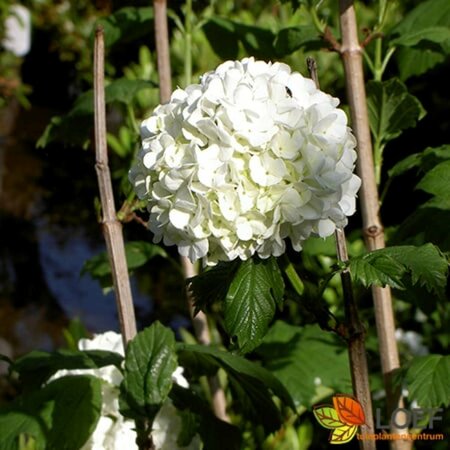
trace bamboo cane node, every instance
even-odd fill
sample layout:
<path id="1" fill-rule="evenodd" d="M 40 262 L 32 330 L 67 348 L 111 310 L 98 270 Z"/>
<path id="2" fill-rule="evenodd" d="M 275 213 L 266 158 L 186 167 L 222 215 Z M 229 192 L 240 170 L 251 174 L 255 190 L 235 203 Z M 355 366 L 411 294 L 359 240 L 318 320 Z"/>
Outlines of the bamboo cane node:
<path id="1" fill-rule="evenodd" d="M 96 161 L 95 166 L 96 171 L 101 173 L 107 171 L 108 169 L 108 167 L 106 163 L 102 161 Z"/>
<path id="2" fill-rule="evenodd" d="M 344 57 L 354 56 L 362 54 L 362 48 L 360 45 L 354 46 L 349 46 L 341 45 L 339 49 L 340 54 Z"/>
<path id="3" fill-rule="evenodd" d="M 383 227 L 377 225 L 373 225 L 369 227 L 368 227 L 363 230 L 364 237 L 369 238 L 375 238 L 379 236 L 384 232 Z"/>

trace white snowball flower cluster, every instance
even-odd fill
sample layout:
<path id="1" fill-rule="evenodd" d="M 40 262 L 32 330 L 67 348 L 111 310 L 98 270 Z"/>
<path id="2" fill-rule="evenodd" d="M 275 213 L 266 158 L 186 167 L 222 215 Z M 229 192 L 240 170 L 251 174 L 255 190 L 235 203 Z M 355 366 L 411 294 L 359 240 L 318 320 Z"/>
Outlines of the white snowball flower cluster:
<path id="1" fill-rule="evenodd" d="M 337 108 L 339 101 L 317 89 L 314 83 L 282 63 L 268 63 L 248 58 L 241 61 L 228 61 L 201 77 L 200 83 L 176 90 L 168 103 L 157 107 L 152 115 L 141 124 L 143 146 L 137 162 L 130 171 L 130 178 L 139 198 L 147 201 L 150 212 L 149 226 L 156 242 L 162 241 L 167 245 L 177 244 L 180 253 L 194 261 L 200 258 L 211 265 L 238 257 L 245 260 L 256 253 L 262 258 L 281 255 L 285 250 L 285 239 L 289 237 L 295 250 L 300 251 L 304 240 L 312 235 L 324 237 L 331 235 L 335 229 L 346 225 L 347 217 L 355 212 L 355 199 L 361 180 L 353 173 L 356 157 L 355 140 L 348 127 L 345 113 Z"/>
<path id="2" fill-rule="evenodd" d="M 123 378 L 121 372 L 114 366 L 107 366 L 97 369 L 61 370 L 55 373 L 50 381 L 68 375 L 90 375 L 95 376 L 103 380 L 102 389 L 102 395 L 103 401 L 101 415 L 93 434 L 80 450 L 138 450 L 134 421 L 125 418 L 120 414 L 118 401 L 119 393 L 119 387 Z M 199 436 L 195 435 L 188 447 L 180 447 L 176 442 L 182 426 L 182 421 L 172 403 L 168 399 L 163 405 L 153 421 L 152 439 L 156 450 L 197 450 L 201 448 L 201 442 Z M 92 339 L 81 339 L 79 343 L 79 350 L 108 350 L 124 355 L 124 349 L 121 335 L 111 331 L 97 335 Z M 189 385 L 183 374 L 183 367 L 178 367 L 172 375 L 172 381 L 187 389 Z"/>

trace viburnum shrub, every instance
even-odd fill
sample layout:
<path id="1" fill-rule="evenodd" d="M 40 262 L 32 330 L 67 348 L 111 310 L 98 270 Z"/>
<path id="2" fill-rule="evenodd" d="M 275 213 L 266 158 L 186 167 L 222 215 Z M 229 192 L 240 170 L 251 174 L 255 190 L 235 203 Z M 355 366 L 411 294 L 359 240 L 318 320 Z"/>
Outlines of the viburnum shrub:
<path id="1" fill-rule="evenodd" d="M 139 198 L 147 201 L 150 214 L 149 226 L 156 242 L 178 246 L 180 254 L 195 261 L 201 258 L 209 265 L 238 258 L 245 260 L 256 254 L 263 259 L 284 254 L 285 240 L 289 238 L 295 250 L 300 251 L 304 240 L 311 236 L 328 237 L 338 227 L 346 226 L 348 216 L 354 213 L 356 195 L 361 181 L 353 172 L 356 158 L 355 139 L 347 125 L 347 116 L 338 106 L 339 100 L 317 89 L 313 81 L 293 71 L 284 63 L 272 63 L 246 58 L 241 61 L 228 61 L 201 77 L 200 83 L 176 90 L 168 103 L 157 107 L 152 115 L 141 123 L 142 149 L 129 175 Z"/>

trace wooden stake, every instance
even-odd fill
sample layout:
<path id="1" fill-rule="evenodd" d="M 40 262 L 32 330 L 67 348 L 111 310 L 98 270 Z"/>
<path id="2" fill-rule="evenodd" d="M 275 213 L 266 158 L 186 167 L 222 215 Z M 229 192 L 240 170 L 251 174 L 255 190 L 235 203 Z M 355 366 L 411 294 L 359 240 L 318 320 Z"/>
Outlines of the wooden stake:
<path id="1" fill-rule="evenodd" d="M 353 393 L 361 404 L 365 414 L 366 422 L 361 427 L 362 434 L 375 434 L 374 426 L 369 378 L 368 367 L 365 346 L 365 330 L 359 316 L 356 302 L 354 298 L 351 275 L 347 268 L 341 272 L 341 280 L 343 289 L 346 323 L 348 334 L 347 342 L 349 355 L 353 389 Z M 337 257 L 339 261 L 344 262 L 348 261 L 348 256 L 345 233 L 343 229 L 336 229 L 335 234 Z M 318 90 L 320 87 L 316 62 L 313 58 L 307 58 L 307 65 L 312 79 L 315 83 Z M 375 441 L 367 440 L 361 440 L 360 447 L 364 450 L 374 450 L 376 447 Z"/>
<path id="2" fill-rule="evenodd" d="M 358 142 L 358 149 L 357 172 L 362 180 L 362 186 L 360 192 L 360 201 L 363 223 L 363 232 L 367 248 L 371 251 L 385 247 L 384 231 L 379 216 L 379 200 L 374 167 L 372 145 L 368 118 L 362 58 L 362 49 L 358 39 L 356 18 L 353 0 L 339 0 L 342 43 L 339 50 L 344 64 L 348 101 L 350 106 L 353 129 Z M 373 286 L 372 293 L 374 304 L 376 325 L 379 343 L 381 362 L 388 407 L 388 418 L 394 409 L 403 407 L 403 401 L 399 393 L 393 389 L 393 375 L 400 367 L 397 345 L 395 337 L 395 324 L 390 287 L 384 288 Z M 391 441 L 391 447 L 396 450 L 405 450 L 412 447 L 409 441 Z M 407 431 L 391 426 L 391 432 L 403 434 Z M 399 418 L 399 424 L 404 422 Z"/>
<path id="3" fill-rule="evenodd" d="M 96 167 L 103 216 L 102 221 L 104 237 L 106 242 L 108 256 L 111 265 L 114 288 L 120 325 L 124 346 L 136 335 L 136 324 L 128 271 L 127 267 L 121 223 L 117 220 L 110 173 L 108 162 L 108 155 L 106 137 L 106 120 L 104 92 L 104 42 L 103 27 L 97 27 L 95 36 L 94 59 L 94 106 Z"/>

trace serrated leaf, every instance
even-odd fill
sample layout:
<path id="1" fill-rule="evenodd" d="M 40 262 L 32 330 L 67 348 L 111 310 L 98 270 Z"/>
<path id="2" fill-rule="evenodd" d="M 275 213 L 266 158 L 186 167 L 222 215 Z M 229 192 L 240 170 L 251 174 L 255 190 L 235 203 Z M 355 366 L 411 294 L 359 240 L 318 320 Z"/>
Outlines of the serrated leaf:
<path id="1" fill-rule="evenodd" d="M 107 17 L 99 19 L 95 24 L 102 26 L 104 30 L 105 42 L 105 47 L 110 47 L 118 43 L 122 43 L 129 42 L 148 35 L 149 39 L 152 35 L 153 11 L 153 7 L 124 7 Z"/>
<path id="2" fill-rule="evenodd" d="M 172 387 L 172 375 L 177 366 L 177 356 L 175 352 L 175 337 L 172 331 L 157 321 L 137 335 L 128 345 L 125 358 L 124 379 L 120 387 L 123 413 L 130 417 L 143 416 L 152 417 L 157 411 L 159 407 L 166 399 Z"/>
<path id="3" fill-rule="evenodd" d="M 415 126 L 416 122 L 424 116 L 425 112 L 419 100 L 415 97 L 408 93 L 406 86 L 398 79 L 394 78 L 384 82 L 370 81 L 367 85 L 367 99 L 370 127 L 375 140 L 382 145 L 398 136 L 404 129 Z"/>
<path id="4" fill-rule="evenodd" d="M 355 435 L 357 431 L 357 425 L 344 425 L 343 427 L 337 428 L 333 430 L 330 436 L 330 440 L 329 440 L 331 444 L 343 444 L 347 443 L 352 440 Z"/>
<path id="5" fill-rule="evenodd" d="M 313 408 L 313 413 L 320 425 L 328 429 L 333 429 L 341 427 L 346 424 L 341 422 L 337 413 L 336 409 L 329 405 L 320 405 Z"/>
<path id="6" fill-rule="evenodd" d="M 414 358 L 406 373 L 406 381 L 409 393 L 409 398 L 416 400 L 420 407 L 425 408 L 429 407 L 450 406 L 450 356 L 438 355 L 435 354 Z"/>
<path id="7" fill-rule="evenodd" d="M 330 333 L 326 333 L 317 326 L 310 326 L 300 327 L 287 324 L 278 320 L 271 328 L 264 339 L 262 345 L 255 351 L 263 362 L 264 367 L 270 370 L 284 385 L 294 400 L 296 406 L 310 407 L 319 400 L 318 395 L 318 388 L 327 388 L 325 396 L 334 391 L 348 391 L 351 387 L 351 383 L 347 350 L 341 341 L 334 335 Z"/>
<path id="8" fill-rule="evenodd" d="M 235 275 L 228 290 L 224 303 L 224 322 L 225 328 L 229 335 L 237 338 L 237 346 L 242 353 L 249 352 L 258 346 L 266 333 L 269 325 L 273 318 L 277 304 L 281 307 L 284 291 L 284 282 L 276 260 L 272 257 L 266 260 L 252 258 L 242 262 Z"/>
<path id="9" fill-rule="evenodd" d="M 59 370 L 91 369 L 104 367 L 110 365 L 115 365 L 120 371 L 123 358 L 120 354 L 113 352 L 101 350 L 89 350 L 83 351 L 63 350 L 59 350 L 54 352 L 33 351 L 17 359 L 11 366 L 11 370 L 19 374 L 20 379 L 27 388 L 38 388 L 54 374 Z"/>
<path id="10" fill-rule="evenodd" d="M 406 271 L 405 267 L 387 254 L 377 252 L 372 252 L 350 260 L 349 266 L 352 277 L 355 281 L 359 282 L 366 287 L 373 285 L 384 286 L 388 285 L 398 289 L 405 289 L 401 279 Z"/>
<path id="11" fill-rule="evenodd" d="M 446 260 L 435 246 L 431 244 L 427 244 L 419 247 L 411 246 L 394 246 L 374 251 L 360 257 L 350 260 L 349 267 L 353 278 L 366 286 L 374 285 L 387 285 L 399 289 L 405 289 L 404 276 L 410 277 L 411 283 L 423 286 L 429 291 L 440 295 L 445 287 L 448 270 L 448 265 Z"/>
<path id="12" fill-rule="evenodd" d="M 450 198 L 450 161 L 444 161 L 437 165 L 432 169 L 426 173 L 426 174 L 422 179 L 416 187 L 427 192 L 431 194 L 445 198 Z"/>
<path id="13" fill-rule="evenodd" d="M 355 399 L 347 395 L 342 394 L 338 394 L 333 397 L 333 404 L 338 414 L 339 419 L 346 425 L 361 425 L 365 423 L 365 415 L 362 407 L 360 403 Z"/>
<path id="14" fill-rule="evenodd" d="M 413 285 L 418 284 L 426 288 L 430 293 L 441 294 L 445 287 L 448 273 L 448 266 L 446 258 L 442 255 L 438 248 L 432 244 L 426 244 L 420 247 L 412 246 L 407 246 L 389 247 L 380 251 L 389 255 L 401 264 L 407 269 Z"/>

